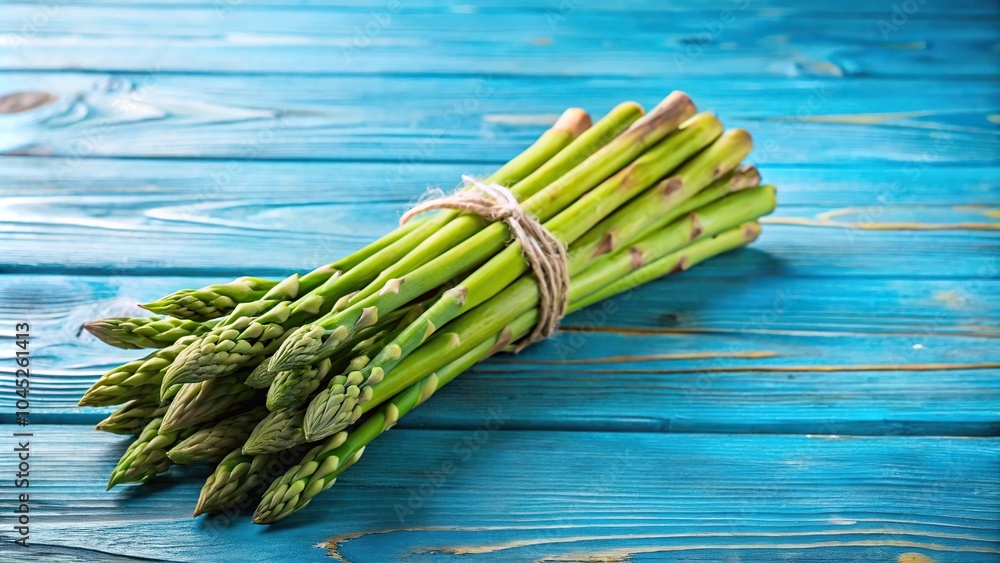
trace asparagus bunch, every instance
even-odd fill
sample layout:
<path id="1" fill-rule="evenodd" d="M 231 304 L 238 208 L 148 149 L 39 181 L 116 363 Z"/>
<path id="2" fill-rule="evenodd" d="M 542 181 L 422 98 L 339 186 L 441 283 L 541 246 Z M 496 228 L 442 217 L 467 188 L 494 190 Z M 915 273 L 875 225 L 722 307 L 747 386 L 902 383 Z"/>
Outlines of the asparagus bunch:
<path id="1" fill-rule="evenodd" d="M 101 340 L 121 348 L 159 348 L 147 357 L 107 372 L 85 395 L 80 405 L 125 405 L 98 425 L 99 430 L 139 434 L 112 473 L 110 484 L 148 480 L 176 463 L 219 463 L 201 491 L 195 514 L 223 509 L 263 493 L 253 521 L 270 524 L 301 509 L 359 459 L 369 443 L 464 370 L 526 338 L 538 320 L 541 297 L 537 282 L 507 224 L 454 210 L 422 215 L 348 257 L 281 280 L 242 278 L 223 284 L 179 291 L 143 306 L 159 317 L 103 319 L 86 325 Z M 485 180 L 508 186 L 520 205 L 567 248 L 568 313 L 752 242 L 761 232 L 757 219 L 774 210 L 775 188 L 761 185 L 757 170 L 740 164 L 753 147 L 749 134 L 739 129 L 726 131 L 715 116 L 697 113 L 688 96 L 676 91 L 647 114 L 635 103 L 621 104 L 592 126 L 584 111 L 572 108 L 524 152 Z"/>

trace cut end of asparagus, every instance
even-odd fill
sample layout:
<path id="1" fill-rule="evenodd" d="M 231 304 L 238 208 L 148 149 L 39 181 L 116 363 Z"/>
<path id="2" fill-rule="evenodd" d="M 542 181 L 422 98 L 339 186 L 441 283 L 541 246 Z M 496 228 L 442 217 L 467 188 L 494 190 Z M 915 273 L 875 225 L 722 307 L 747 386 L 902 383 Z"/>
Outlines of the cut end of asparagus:
<path id="1" fill-rule="evenodd" d="M 679 91 L 674 91 L 666 97 L 649 112 L 631 125 L 627 132 L 638 133 L 642 136 L 644 131 L 656 130 L 660 124 L 666 122 L 680 123 L 696 114 L 697 110 L 695 105 L 691 99 L 686 93 Z"/>
<path id="2" fill-rule="evenodd" d="M 762 180 L 758 169 L 753 165 L 746 165 L 740 167 L 735 171 L 732 182 L 734 187 L 734 191 L 758 186 Z"/>
<path id="3" fill-rule="evenodd" d="M 590 127 L 592 124 L 591 116 L 584 110 L 580 108 L 569 108 L 560 116 L 552 127 L 553 130 L 565 131 L 570 132 L 573 137 L 577 137 Z"/>

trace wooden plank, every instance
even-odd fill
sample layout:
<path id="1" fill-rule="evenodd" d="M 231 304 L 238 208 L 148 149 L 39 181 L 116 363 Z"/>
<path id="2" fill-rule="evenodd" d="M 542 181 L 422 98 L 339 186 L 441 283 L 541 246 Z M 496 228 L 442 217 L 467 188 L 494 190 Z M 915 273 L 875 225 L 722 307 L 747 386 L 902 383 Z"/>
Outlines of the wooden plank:
<path id="1" fill-rule="evenodd" d="M 327 553 L 344 561 L 653 560 L 660 558 L 821 561 L 857 558 L 882 561 L 993 561 L 1000 552 L 1000 442 L 996 439 L 619 434 L 611 433 L 486 431 L 497 424 L 483 411 L 479 432 L 395 430 L 372 443 L 363 457 L 335 486 L 298 514 L 269 530 L 249 523 L 247 515 L 188 518 L 205 470 L 173 473 L 146 487 L 120 487 L 104 493 L 105 477 L 125 447 L 125 440 L 76 427 L 36 426 L 31 486 L 34 510 L 44 510 L 45 518 L 32 519 L 32 553 L 48 560 L 102 559 L 127 556 L 167 560 L 320 560 Z M 14 494 L 10 482 L 3 481 L 4 494 Z"/>
<path id="2" fill-rule="evenodd" d="M 995 342 L 1000 335 L 1000 291 L 996 281 L 873 280 L 869 282 L 816 278 L 793 280 L 781 276 L 694 278 L 686 274 L 657 282 L 613 303 L 614 309 L 595 307 L 568 317 L 560 335 L 515 357 L 502 355 L 472 370 L 403 422 L 404 427 L 470 428 L 476 426 L 480 412 L 492 405 L 506 410 L 510 427 L 666 432 L 781 432 L 988 435 L 1000 432 L 1000 360 Z M 74 404 L 99 373 L 145 353 L 109 348 L 81 330 L 81 323 L 96 317 L 139 313 L 134 304 L 180 287 L 208 283 L 209 279 L 124 277 L 0 276 L 0 327 L 7 327 L 3 357 L 12 355 L 12 326 L 18 322 L 31 322 L 33 338 L 32 406 L 40 421 L 80 424 L 94 423 L 113 409 L 78 409 Z M 13 380 L 7 377 L 0 380 L 0 412 L 13 412 Z"/>
<path id="3" fill-rule="evenodd" d="M 11 69 L 172 71 L 176 72 L 379 73 L 411 73 L 649 76 L 810 76 L 934 76 L 993 77 L 999 55 L 991 49 L 999 35 L 993 18 L 949 19 L 913 19 L 888 28 L 873 17 L 825 19 L 821 27 L 804 18 L 800 26 L 789 26 L 786 14 L 705 12 L 703 17 L 676 17 L 667 12 L 648 12 L 637 18 L 631 12 L 593 12 L 569 10 L 555 14 L 510 12 L 502 15 L 502 26 L 488 14 L 468 14 L 451 11 L 407 12 L 402 2 L 380 12 L 224 9 L 219 7 L 181 8 L 59 5 L 58 13 L 44 18 L 44 25 L 30 23 L 40 8 L 13 4 L 0 28 L 15 48 L 0 51 L 0 67 Z M 607 41 L 593 41 L 593 29 L 602 29 Z M 891 23 L 892 5 L 883 12 Z"/>
<path id="4" fill-rule="evenodd" d="M 51 209 L 55 196 L 80 207 L 119 200 L 143 208 L 146 216 L 195 218 L 193 212 L 204 214 L 277 200 L 303 205 L 357 204 L 362 203 L 409 205 L 427 186 L 450 187 L 463 174 L 489 174 L 498 164 L 476 163 L 415 163 L 400 176 L 396 168 L 385 163 L 182 160 L 138 159 L 82 159 L 64 163 L 31 157 L 0 157 L 0 196 L 16 210 L 21 206 L 44 206 Z M 759 167 L 764 181 L 779 186 L 780 209 L 790 206 L 865 207 L 874 220 L 882 207 L 919 205 L 947 207 L 996 204 L 1000 177 L 997 167 L 960 167 L 904 163 L 863 164 L 852 162 L 834 166 L 765 164 Z M 274 227 L 289 230 L 308 220 L 302 213 L 293 225 L 281 222 L 282 216 L 270 218 Z M 3 220 L 9 221 L 18 214 L 6 213 Z M 190 202 L 204 204 L 204 212 Z"/>
<path id="5" fill-rule="evenodd" d="M 175 199 L 174 204 L 149 210 L 150 199 L 91 195 L 70 200 L 47 198 L 8 199 L 2 225 L 5 232 L 4 252 L 0 259 L 0 271 L 144 274 L 280 275 L 295 270 L 309 270 L 337 256 L 345 255 L 393 227 L 403 206 L 396 204 L 340 204 L 329 202 L 314 205 L 278 204 L 271 198 L 219 206 L 207 203 L 193 205 Z M 793 276 L 952 278 L 995 278 L 1000 268 L 1000 241 L 995 234 L 999 222 L 986 208 L 973 210 L 924 208 L 881 210 L 881 215 L 861 210 L 826 210 L 842 214 L 825 220 L 816 209 L 788 207 L 771 220 L 753 248 L 697 267 L 690 275 L 704 278 L 726 274 L 752 276 L 767 272 Z M 235 249 L 253 248 L 253 259 Z M 950 260 L 961 254 L 962 261 Z"/>
<path id="6" fill-rule="evenodd" d="M 997 162 L 996 86 L 990 82 L 965 82 L 960 89 L 939 80 L 843 80 L 790 78 L 763 81 L 737 78 L 685 78 L 669 72 L 670 78 L 501 77 L 485 74 L 469 77 L 381 77 L 176 75 L 155 72 L 134 74 L 7 73 L 0 95 L 14 95 L 23 110 L 0 118 L 8 124 L 0 136 L 0 153 L 54 155 L 60 159 L 36 164 L 69 177 L 81 159 L 99 156 L 325 160 L 376 160 L 394 163 L 393 176 L 401 169 L 427 162 L 504 162 L 531 141 L 569 105 L 579 105 L 599 116 L 624 99 L 635 99 L 651 107 L 671 89 L 687 90 L 704 110 L 717 112 L 728 127 L 745 127 L 759 140 L 754 159 L 767 164 L 818 164 L 898 161 L 920 169 L 933 163 L 991 164 Z"/>
<path id="7" fill-rule="evenodd" d="M 689 15 L 694 12 L 718 12 L 723 10 L 744 9 L 748 12 L 787 17 L 829 17 L 856 18 L 862 15 L 890 18 L 894 12 L 891 4 L 888 8 L 863 0 L 844 0 L 835 7 L 826 2 L 814 1 L 797 2 L 793 5 L 781 0 L 755 0 L 751 3 L 738 0 L 702 0 L 694 4 L 680 0 L 631 0 L 627 2 L 608 0 L 591 0 L 570 5 L 563 0 L 480 0 L 473 4 L 458 0 L 408 0 L 405 4 L 406 11 L 443 11 L 470 14 L 484 13 L 493 15 L 511 12 L 552 12 L 559 14 L 571 8 L 575 11 L 658 12 L 682 12 Z M 368 12 L 388 8 L 384 0 L 257 0 L 249 0 L 220 4 L 211 0 L 143 0 L 127 3 L 130 7 L 143 6 L 167 7 L 184 5 L 223 9 L 227 11 L 235 9 L 269 9 L 277 7 L 313 11 L 336 9 L 340 11 L 358 10 Z M 996 3 L 979 0 L 956 0 L 945 5 L 938 3 L 919 3 L 919 9 L 908 8 L 908 13 L 899 10 L 910 19 L 997 16 L 1000 10 Z M 122 6 L 122 0 L 77 0 L 73 5 Z M 7 4 L 37 4 L 32 0 L 5 0 Z"/>

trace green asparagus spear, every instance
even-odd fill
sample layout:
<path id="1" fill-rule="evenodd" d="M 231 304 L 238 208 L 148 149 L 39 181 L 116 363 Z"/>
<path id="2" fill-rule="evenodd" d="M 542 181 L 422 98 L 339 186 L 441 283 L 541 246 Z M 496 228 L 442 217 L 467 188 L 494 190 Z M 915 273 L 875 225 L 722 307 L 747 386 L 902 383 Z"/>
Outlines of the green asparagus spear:
<path id="1" fill-rule="evenodd" d="M 245 375 L 235 374 L 234 375 L 198 383 L 184 384 L 170 403 L 162 422 L 161 432 L 173 432 L 220 419 L 244 406 L 258 396 L 258 391 L 244 384 Z"/>
<path id="2" fill-rule="evenodd" d="M 235 504 L 255 487 L 260 484 L 267 474 L 267 470 L 276 460 L 276 454 L 255 456 L 243 455 L 238 446 L 224 458 L 208 478 L 201 491 L 193 516 L 216 511 L 227 506 Z"/>
<path id="3" fill-rule="evenodd" d="M 280 372 L 275 378 L 268 389 L 266 404 L 269 410 L 275 411 L 297 406 L 308 398 L 323 382 L 331 372 L 332 365 L 326 363 L 326 369 L 321 370 L 310 367 Z M 396 326 L 390 330 L 386 330 L 371 338 L 358 343 L 352 353 L 354 358 L 344 362 L 337 362 L 337 375 L 345 370 L 354 371 L 364 366 L 382 347 L 393 339 L 424 312 L 424 305 L 418 304 L 411 307 L 402 315 L 392 314 L 399 319 L 394 321 Z M 261 365 L 267 364 L 266 360 Z"/>
<path id="4" fill-rule="evenodd" d="M 162 378 L 167 368 L 185 346 L 194 341 L 197 337 L 189 336 L 180 339 L 173 345 L 160 349 L 144 358 L 127 363 L 104 374 L 85 393 L 79 402 L 79 406 L 103 406 L 120 404 L 133 399 L 144 399 L 150 402 L 157 402 L 160 398 Z"/>
<path id="5" fill-rule="evenodd" d="M 302 448 L 295 448 L 274 454 L 265 454 L 253 456 L 242 454 L 239 447 L 228 454 L 209 477 L 202 489 L 193 516 L 197 516 L 203 513 L 215 512 L 227 507 L 241 504 L 250 498 L 256 488 L 270 482 L 275 476 L 280 475 L 284 467 L 289 466 L 301 457 Z"/>
<path id="6" fill-rule="evenodd" d="M 255 425 L 267 415 L 267 410 L 263 407 L 258 407 L 246 412 L 235 415 L 220 421 L 214 425 L 201 429 L 176 445 L 167 452 L 167 456 L 176 464 L 190 464 L 202 462 L 219 462 L 231 451 L 235 448 L 242 445 L 250 435 Z"/>
<path id="7" fill-rule="evenodd" d="M 214 326 L 214 322 L 205 323 L 189 320 L 155 316 L 153 317 L 114 317 L 97 320 L 84 324 L 85 329 L 103 342 L 116 347 L 128 349 L 151 348 L 161 348 L 172 345 L 181 337 L 204 334 Z"/>
<path id="8" fill-rule="evenodd" d="M 166 411 L 166 406 L 156 402 L 150 402 L 139 399 L 128 402 L 95 426 L 97 430 L 118 434 L 137 434 L 154 418 L 163 416 Z"/>
<path id="9" fill-rule="evenodd" d="M 250 277 L 242 277 L 228 283 L 211 285 L 198 289 L 185 289 L 172 293 L 157 300 L 139 306 L 155 313 L 166 315 L 180 319 L 188 319 L 194 321 L 205 321 L 228 314 L 240 303 L 260 300 L 281 281 Z"/>
<path id="10" fill-rule="evenodd" d="M 118 483 L 133 482 L 144 482 L 161 473 L 165 472 L 172 463 L 165 453 L 177 442 L 184 439 L 189 435 L 195 432 L 194 428 L 178 431 L 164 432 L 161 427 L 164 417 L 158 417 L 151 420 L 143 429 L 139 436 L 128 448 L 113 471 L 109 480 L 108 491 Z"/>
<path id="11" fill-rule="evenodd" d="M 274 453 L 306 442 L 302 424 L 305 411 L 305 406 L 294 406 L 286 409 L 271 412 L 257 424 L 243 446 L 242 453 L 249 455 Z"/>

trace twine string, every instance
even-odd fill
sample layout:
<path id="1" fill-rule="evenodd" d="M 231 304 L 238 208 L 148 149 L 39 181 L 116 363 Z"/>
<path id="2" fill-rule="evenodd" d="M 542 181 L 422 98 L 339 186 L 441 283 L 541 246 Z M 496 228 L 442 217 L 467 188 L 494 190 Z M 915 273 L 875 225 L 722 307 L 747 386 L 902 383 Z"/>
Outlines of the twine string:
<path id="1" fill-rule="evenodd" d="M 514 239 L 521 244 L 523 256 L 536 276 L 540 299 L 538 320 L 532 332 L 514 347 L 514 353 L 533 343 L 548 337 L 556 330 L 567 309 L 570 277 L 568 271 L 566 250 L 563 244 L 536 219 L 527 213 L 507 187 L 492 183 L 488 184 L 470 176 L 462 175 L 463 183 L 470 189 L 461 189 L 451 194 L 419 203 L 401 216 L 400 224 L 404 224 L 414 216 L 428 210 L 448 208 L 479 215 L 490 222 L 505 221 Z"/>

